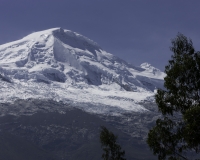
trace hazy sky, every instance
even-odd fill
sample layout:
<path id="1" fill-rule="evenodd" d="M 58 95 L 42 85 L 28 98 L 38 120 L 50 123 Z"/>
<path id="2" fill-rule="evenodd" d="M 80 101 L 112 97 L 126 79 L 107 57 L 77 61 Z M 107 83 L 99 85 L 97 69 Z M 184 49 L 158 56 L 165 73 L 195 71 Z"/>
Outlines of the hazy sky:
<path id="1" fill-rule="evenodd" d="M 0 44 L 2 44 L 19 39 L 33 32 L 56 27 L 60 27 L 77 32 L 95 41 L 105 50 L 135 65 L 139 65 L 144 62 L 148 62 L 159 69 L 164 70 L 164 67 L 168 62 L 172 53 L 170 52 L 169 48 L 172 39 L 180 32 L 193 40 L 194 45 L 197 50 L 200 50 L 200 0 L 0 0 Z"/>

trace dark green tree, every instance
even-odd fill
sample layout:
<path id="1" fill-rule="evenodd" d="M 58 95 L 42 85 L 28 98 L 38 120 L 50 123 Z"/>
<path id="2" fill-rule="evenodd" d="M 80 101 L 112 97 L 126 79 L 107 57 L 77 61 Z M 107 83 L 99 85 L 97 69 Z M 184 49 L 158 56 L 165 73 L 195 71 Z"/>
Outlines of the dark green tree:
<path id="1" fill-rule="evenodd" d="M 125 154 L 125 151 L 121 151 L 121 146 L 116 142 L 117 140 L 117 136 L 115 135 L 106 128 L 107 127 L 102 126 L 101 128 L 100 137 L 101 146 L 103 149 L 104 153 L 102 154 L 102 158 L 105 160 L 125 160 L 127 159 L 123 158 Z"/>
<path id="2" fill-rule="evenodd" d="M 196 154 L 200 151 L 200 52 L 196 52 L 194 48 L 191 40 L 186 37 L 182 34 L 178 33 L 177 37 L 172 40 L 172 47 L 170 48 L 173 53 L 172 58 L 169 63 L 165 68 L 166 76 L 164 79 L 164 85 L 166 89 L 164 90 L 159 89 L 155 97 L 156 102 L 158 106 L 158 110 L 162 113 L 162 118 L 157 119 L 155 127 L 149 131 L 148 135 L 147 142 L 149 146 L 155 155 L 158 155 L 158 159 L 162 160 L 167 158 L 175 160 L 176 159 L 188 159 L 188 153 L 192 152 Z"/>

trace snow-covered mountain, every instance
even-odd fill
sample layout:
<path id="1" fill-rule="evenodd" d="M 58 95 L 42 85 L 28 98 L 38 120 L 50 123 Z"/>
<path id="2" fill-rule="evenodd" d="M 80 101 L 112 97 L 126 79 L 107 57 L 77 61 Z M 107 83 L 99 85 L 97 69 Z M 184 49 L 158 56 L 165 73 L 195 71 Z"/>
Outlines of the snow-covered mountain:
<path id="1" fill-rule="evenodd" d="M 61 101 L 83 109 L 89 112 L 102 113 L 112 113 L 116 114 L 125 111 L 139 111 L 141 112 L 147 110 L 138 103 L 145 100 L 152 101 L 156 88 L 163 88 L 163 80 L 165 73 L 147 63 L 143 63 L 138 67 L 134 66 L 115 56 L 105 51 L 95 42 L 81 35 L 71 31 L 60 28 L 54 28 L 47 30 L 33 33 L 20 40 L 5 44 L 0 46 L 0 92 L 0 102 L 12 102 L 17 99 L 27 99 L 31 98 L 38 99 L 52 99 L 57 101 Z"/>

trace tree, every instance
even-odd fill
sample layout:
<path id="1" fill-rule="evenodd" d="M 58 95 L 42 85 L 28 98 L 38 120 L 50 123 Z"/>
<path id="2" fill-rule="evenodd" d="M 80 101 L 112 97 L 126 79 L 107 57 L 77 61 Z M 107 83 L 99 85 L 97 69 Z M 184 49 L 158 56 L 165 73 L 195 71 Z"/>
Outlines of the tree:
<path id="1" fill-rule="evenodd" d="M 120 145 L 116 143 L 117 139 L 117 136 L 116 136 L 105 127 L 103 125 L 101 128 L 100 136 L 101 146 L 103 149 L 104 153 L 102 154 L 102 158 L 105 160 L 125 160 L 127 159 L 123 158 L 125 154 L 125 151 L 121 151 L 121 147 Z"/>
<path id="2" fill-rule="evenodd" d="M 162 118 L 157 119 L 155 127 L 149 131 L 147 141 L 148 145 L 155 155 L 158 155 L 158 159 L 188 159 L 188 153 L 192 152 L 196 154 L 200 151 L 200 52 L 196 52 L 194 48 L 191 40 L 186 37 L 182 34 L 178 33 L 177 37 L 172 40 L 172 47 L 170 48 L 173 53 L 172 58 L 169 63 L 165 68 L 166 76 L 164 79 L 164 85 L 166 89 L 164 90 L 159 89 L 155 97 L 156 102 L 158 106 L 158 110 L 162 113 Z"/>

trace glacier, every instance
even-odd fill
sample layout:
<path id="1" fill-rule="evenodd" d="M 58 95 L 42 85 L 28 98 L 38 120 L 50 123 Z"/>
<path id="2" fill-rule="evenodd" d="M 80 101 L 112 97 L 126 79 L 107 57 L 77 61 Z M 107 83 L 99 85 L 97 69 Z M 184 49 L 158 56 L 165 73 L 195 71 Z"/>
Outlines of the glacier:
<path id="1" fill-rule="evenodd" d="M 145 62 L 138 66 L 132 65 L 104 50 L 95 42 L 84 36 L 72 31 L 59 28 L 50 29 L 33 33 L 19 40 L 5 44 L 0 45 L 0 103 L 11 102 L 11 103 L 19 99 L 49 99 L 68 104 L 75 107 L 79 108 L 91 113 L 106 114 L 112 114 L 117 115 L 123 112 L 148 112 L 148 109 L 142 106 L 141 102 L 147 101 L 154 102 L 154 96 L 158 88 L 163 88 L 165 73 L 154 67 L 150 64 Z M 28 108 L 30 112 L 35 112 L 35 108 Z M 26 105 L 20 109 L 23 110 L 27 110 Z"/>

